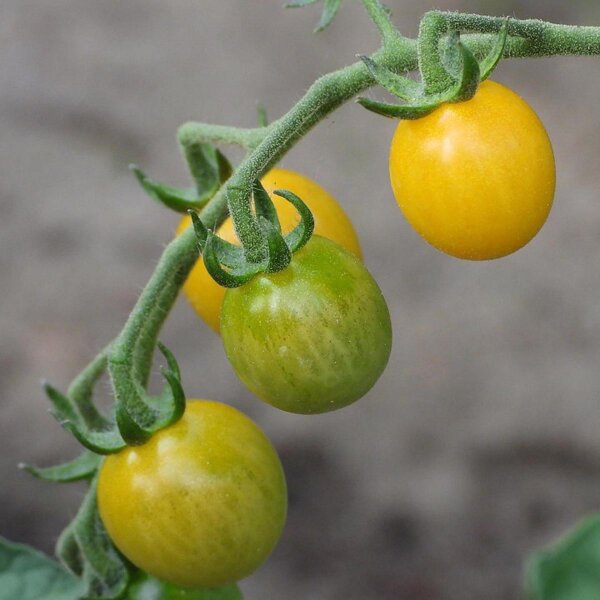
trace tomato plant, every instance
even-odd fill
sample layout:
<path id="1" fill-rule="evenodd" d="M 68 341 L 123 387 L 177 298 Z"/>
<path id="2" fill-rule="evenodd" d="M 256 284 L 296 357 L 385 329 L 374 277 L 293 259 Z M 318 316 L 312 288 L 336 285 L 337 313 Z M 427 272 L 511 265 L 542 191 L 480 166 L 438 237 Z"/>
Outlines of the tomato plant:
<path id="1" fill-rule="evenodd" d="M 329 240 L 315 235 L 295 256 L 289 267 L 277 273 L 261 274 L 242 287 L 227 290 L 222 310 L 221 332 L 226 353 L 236 373 L 252 392 L 270 404 L 286 411 L 305 414 L 326 412 L 346 406 L 363 396 L 375 383 L 387 364 L 391 348 L 391 323 L 387 306 L 379 288 L 360 260 Z"/>
<path id="2" fill-rule="evenodd" d="M 398 123 L 390 148 L 389 165 L 391 184 L 398 204 L 407 220 L 421 236 L 438 249 L 455 257 L 477 260 L 498 258 L 512 253 L 530 241 L 544 224 L 552 205 L 555 187 L 555 167 L 552 146 L 542 123 L 527 103 L 507 87 L 488 80 L 482 84 L 471 100 L 459 103 L 446 103 L 430 114 L 418 120 L 403 120 Z"/>
<path id="3" fill-rule="evenodd" d="M 193 229 L 185 217 L 174 240 L 168 245 L 119 334 L 75 378 L 65 393 L 45 384 L 54 417 L 86 448 L 79 456 L 61 466 L 25 468 L 37 477 L 55 482 L 85 481 L 89 484 L 82 505 L 57 542 L 56 555 L 71 572 L 21 546 L 0 541 L 0 600 L 70 600 L 75 597 L 99 600 L 190 598 L 196 600 L 238 600 L 242 593 L 235 582 L 256 570 L 278 543 L 287 513 L 286 482 L 277 454 L 261 430 L 235 408 L 205 400 L 187 402 L 176 357 L 158 339 L 182 286 L 203 319 L 221 333 L 225 351 L 238 377 L 261 399 L 288 412 L 307 414 L 328 412 L 348 405 L 368 392 L 386 367 L 391 351 L 391 318 L 381 291 L 362 263 L 356 235 L 345 213 L 327 192 L 302 175 L 274 167 L 306 133 L 342 105 L 378 82 L 400 101 L 396 105 L 358 97 L 359 104 L 381 115 L 400 119 L 390 150 L 390 177 L 398 204 L 414 228 L 434 246 L 456 257 L 479 260 L 505 256 L 526 244 L 542 226 L 552 205 L 555 183 L 554 157 L 548 136 L 533 110 L 512 91 L 488 79 L 502 58 L 560 55 L 600 55 L 600 28 L 435 11 L 423 15 L 417 39 L 408 39 L 395 28 L 388 10 L 377 0 L 361 1 L 381 36 L 380 49 L 360 61 L 319 78 L 289 111 L 269 124 L 263 114 L 257 127 L 243 128 L 189 121 L 179 129 L 178 138 L 194 184 L 185 189 L 159 183 L 134 166 L 133 171 L 148 195 L 174 210 L 190 213 Z M 595 519 L 553 552 L 539 554 L 528 575 L 531 598 L 598 598 L 592 566 L 599 556 L 600 524 Z M 94 389 L 107 372 L 115 401 L 110 410 L 103 411 L 94 403 Z M 148 391 L 156 348 L 165 358 L 164 387 L 157 396 Z M 324 29 L 338 13 L 342 0 L 325 0 L 318 29 Z M 235 168 L 217 146 L 227 143 L 240 146 L 245 152 Z M 289 6 L 309 6 L 319 0 L 297 0 Z M 386 266 L 389 273 L 398 259 L 395 252 Z M 417 70 L 418 80 L 402 73 Z"/>
<path id="4" fill-rule="evenodd" d="M 270 195 L 278 214 L 284 233 L 289 231 L 298 223 L 298 215 L 292 206 L 282 198 L 271 193 L 277 189 L 287 189 L 301 197 L 305 202 L 313 214 L 315 225 L 315 232 L 338 243 L 358 257 L 362 257 L 359 241 L 351 222 L 339 204 L 326 190 L 310 179 L 296 172 L 281 168 L 273 168 L 260 180 Z M 194 310 L 217 333 L 220 328 L 220 315 L 225 289 L 216 283 L 207 272 L 202 260 L 198 260 L 188 277 L 183 287 L 183 291 Z M 218 235 L 229 242 L 239 243 L 230 216 L 218 229 Z M 190 219 L 187 215 L 181 220 L 177 230 L 178 235 L 190 225 Z"/>
<path id="5" fill-rule="evenodd" d="M 272 551 L 280 536 L 285 521 L 287 501 L 285 480 L 277 454 L 261 430 L 247 417 L 232 407 L 216 402 L 203 400 L 188 402 L 184 417 L 174 425 L 160 431 L 144 445 L 129 447 L 105 459 L 100 471 L 98 485 L 98 504 L 102 520 L 116 546 L 133 564 L 158 578 L 183 587 L 213 587 L 234 582 L 253 572 Z"/>

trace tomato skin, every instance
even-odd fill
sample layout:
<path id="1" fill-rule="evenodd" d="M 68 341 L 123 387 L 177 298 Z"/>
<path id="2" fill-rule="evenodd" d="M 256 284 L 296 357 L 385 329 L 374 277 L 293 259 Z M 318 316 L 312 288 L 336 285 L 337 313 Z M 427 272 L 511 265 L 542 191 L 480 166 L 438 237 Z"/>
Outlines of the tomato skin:
<path id="1" fill-rule="evenodd" d="M 249 418 L 230 406 L 212 401 L 188 401 L 184 416 L 175 424 L 156 433 L 145 445 L 127 448 L 106 458 L 100 470 L 98 485 L 98 504 L 101 517 L 110 536 L 117 547 L 133 564 L 157 578 L 181 587 L 215 587 L 235 582 L 253 572 L 269 555 L 279 538 L 285 522 L 287 503 L 286 483 L 279 458 L 266 436 Z"/>
<path id="2" fill-rule="evenodd" d="M 542 123 L 529 105 L 509 88 L 488 80 L 482 83 L 473 99 L 461 103 L 445 104 L 426 117 L 413 121 L 400 121 L 391 143 L 389 167 L 391 183 L 396 200 L 406 218 L 418 233 L 439 250 L 458 258 L 480 260 L 497 258 L 510 254 L 523 246 L 533 238 L 545 222 L 552 205 L 555 188 L 555 163 L 551 143 Z"/>
<path id="3" fill-rule="evenodd" d="M 268 403 L 285 411 L 304 414 L 320 413 L 338 409 L 359 399 L 374 385 L 386 366 L 391 349 L 392 332 L 389 311 L 379 288 L 360 260 L 333 242 L 319 236 L 313 236 L 306 246 L 295 254 L 291 263 L 285 270 L 275 273 L 258 275 L 242 287 L 227 290 L 222 310 L 221 332 L 226 354 L 236 373 L 252 392 Z"/>
<path id="4" fill-rule="evenodd" d="M 262 184 L 270 195 L 277 210 L 284 234 L 288 232 L 299 222 L 298 213 L 292 205 L 281 197 L 271 194 L 275 189 L 287 189 L 299 196 L 307 205 L 314 215 L 316 233 L 335 241 L 360 258 L 362 257 L 359 241 L 351 222 L 337 201 L 325 190 L 309 178 L 292 171 L 280 168 L 274 168 L 263 177 Z M 209 275 L 201 258 L 190 273 L 183 287 L 183 292 L 197 314 L 217 333 L 220 328 L 220 315 L 225 289 L 217 284 Z M 239 244 L 231 218 L 229 218 L 218 228 L 218 235 L 230 242 Z M 179 234 L 188 227 L 191 221 L 190 217 L 186 216 L 180 222 L 176 232 Z"/>

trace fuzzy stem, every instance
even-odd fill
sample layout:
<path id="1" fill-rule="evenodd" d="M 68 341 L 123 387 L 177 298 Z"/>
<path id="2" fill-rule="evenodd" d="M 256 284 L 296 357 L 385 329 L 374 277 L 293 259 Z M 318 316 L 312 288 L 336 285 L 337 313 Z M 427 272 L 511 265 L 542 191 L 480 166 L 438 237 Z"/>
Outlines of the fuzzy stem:
<path id="1" fill-rule="evenodd" d="M 188 122 L 181 126 L 178 132 L 178 137 L 180 144 L 184 147 L 202 143 L 220 143 L 236 145 L 250 149 L 258 145 L 265 135 L 268 127 L 249 128 L 249 129 L 209 124 L 197 122 Z"/>

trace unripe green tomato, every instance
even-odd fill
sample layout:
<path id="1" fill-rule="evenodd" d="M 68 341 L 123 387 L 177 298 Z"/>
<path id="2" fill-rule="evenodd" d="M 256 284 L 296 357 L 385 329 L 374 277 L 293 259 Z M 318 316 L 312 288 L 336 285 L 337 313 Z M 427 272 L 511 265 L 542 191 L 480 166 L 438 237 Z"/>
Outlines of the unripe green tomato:
<path id="1" fill-rule="evenodd" d="M 257 275 L 248 284 L 226 291 L 221 314 L 221 332 L 226 354 L 236 373 L 252 392 L 271 405 L 289 412 L 307 414 L 332 411 L 352 403 L 368 392 L 384 370 L 390 355 L 392 339 L 390 315 L 380 289 L 361 261 L 333 241 L 314 235 L 306 246 L 295 254 L 290 265 L 280 272 Z"/>
<path id="2" fill-rule="evenodd" d="M 272 445 L 260 429 L 240 411 L 222 403 L 202 400 L 188 402 L 184 416 L 175 424 L 158 432 L 144 445 L 127 448 L 106 458 L 100 470 L 98 484 L 98 507 L 103 522 L 116 547 L 137 567 L 157 578 L 183 588 L 216 587 L 232 583 L 248 575 L 261 565 L 276 545 L 284 526 L 287 504 L 286 484 L 280 461 Z"/>

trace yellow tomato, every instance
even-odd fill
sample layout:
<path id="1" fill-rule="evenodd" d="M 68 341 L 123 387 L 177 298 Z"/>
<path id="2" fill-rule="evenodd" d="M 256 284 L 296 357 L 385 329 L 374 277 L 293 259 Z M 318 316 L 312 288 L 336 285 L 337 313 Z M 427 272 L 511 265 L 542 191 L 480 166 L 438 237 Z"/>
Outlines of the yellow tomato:
<path id="1" fill-rule="evenodd" d="M 533 238 L 545 222 L 552 205 L 555 188 L 555 163 L 551 143 L 542 123 L 530 106 L 510 89 L 495 82 L 487 81 L 481 85 L 474 98 L 462 103 L 444 104 L 426 117 L 413 121 L 400 121 L 391 144 L 389 165 L 392 188 L 397 202 L 408 221 L 420 235 L 439 250 L 456 257 L 475 260 L 493 259 L 507 255 L 522 247 Z"/>
<path id="2" fill-rule="evenodd" d="M 101 518 L 114 544 L 133 564 L 155 577 L 181 587 L 215 587 L 235 582 L 253 572 L 270 554 L 281 534 L 286 517 L 287 499 L 285 479 L 279 459 L 270 442 L 254 422 L 237 410 L 225 404 L 203 400 L 188 402 L 184 416 L 175 424 L 158 432 L 144 445 L 127 448 L 106 458 L 100 470 L 97 497 Z"/>
<path id="3" fill-rule="evenodd" d="M 358 257 L 362 258 L 358 239 L 351 222 L 341 207 L 329 193 L 313 181 L 295 172 L 275 167 L 265 175 L 261 181 L 266 190 L 270 194 L 279 216 L 283 233 L 291 231 L 299 222 L 298 213 L 292 205 L 281 197 L 271 194 L 275 189 L 286 189 L 298 195 L 307 205 L 313 214 L 315 222 L 315 233 L 335 241 Z M 208 325 L 218 332 L 220 328 L 220 315 L 225 289 L 217 284 L 209 275 L 200 259 L 193 268 L 183 288 L 184 293 L 195 311 Z M 232 220 L 228 218 L 218 230 L 218 235 L 231 243 L 239 243 L 235 233 Z M 181 221 L 177 229 L 177 235 L 190 225 L 190 217 L 186 216 Z"/>

